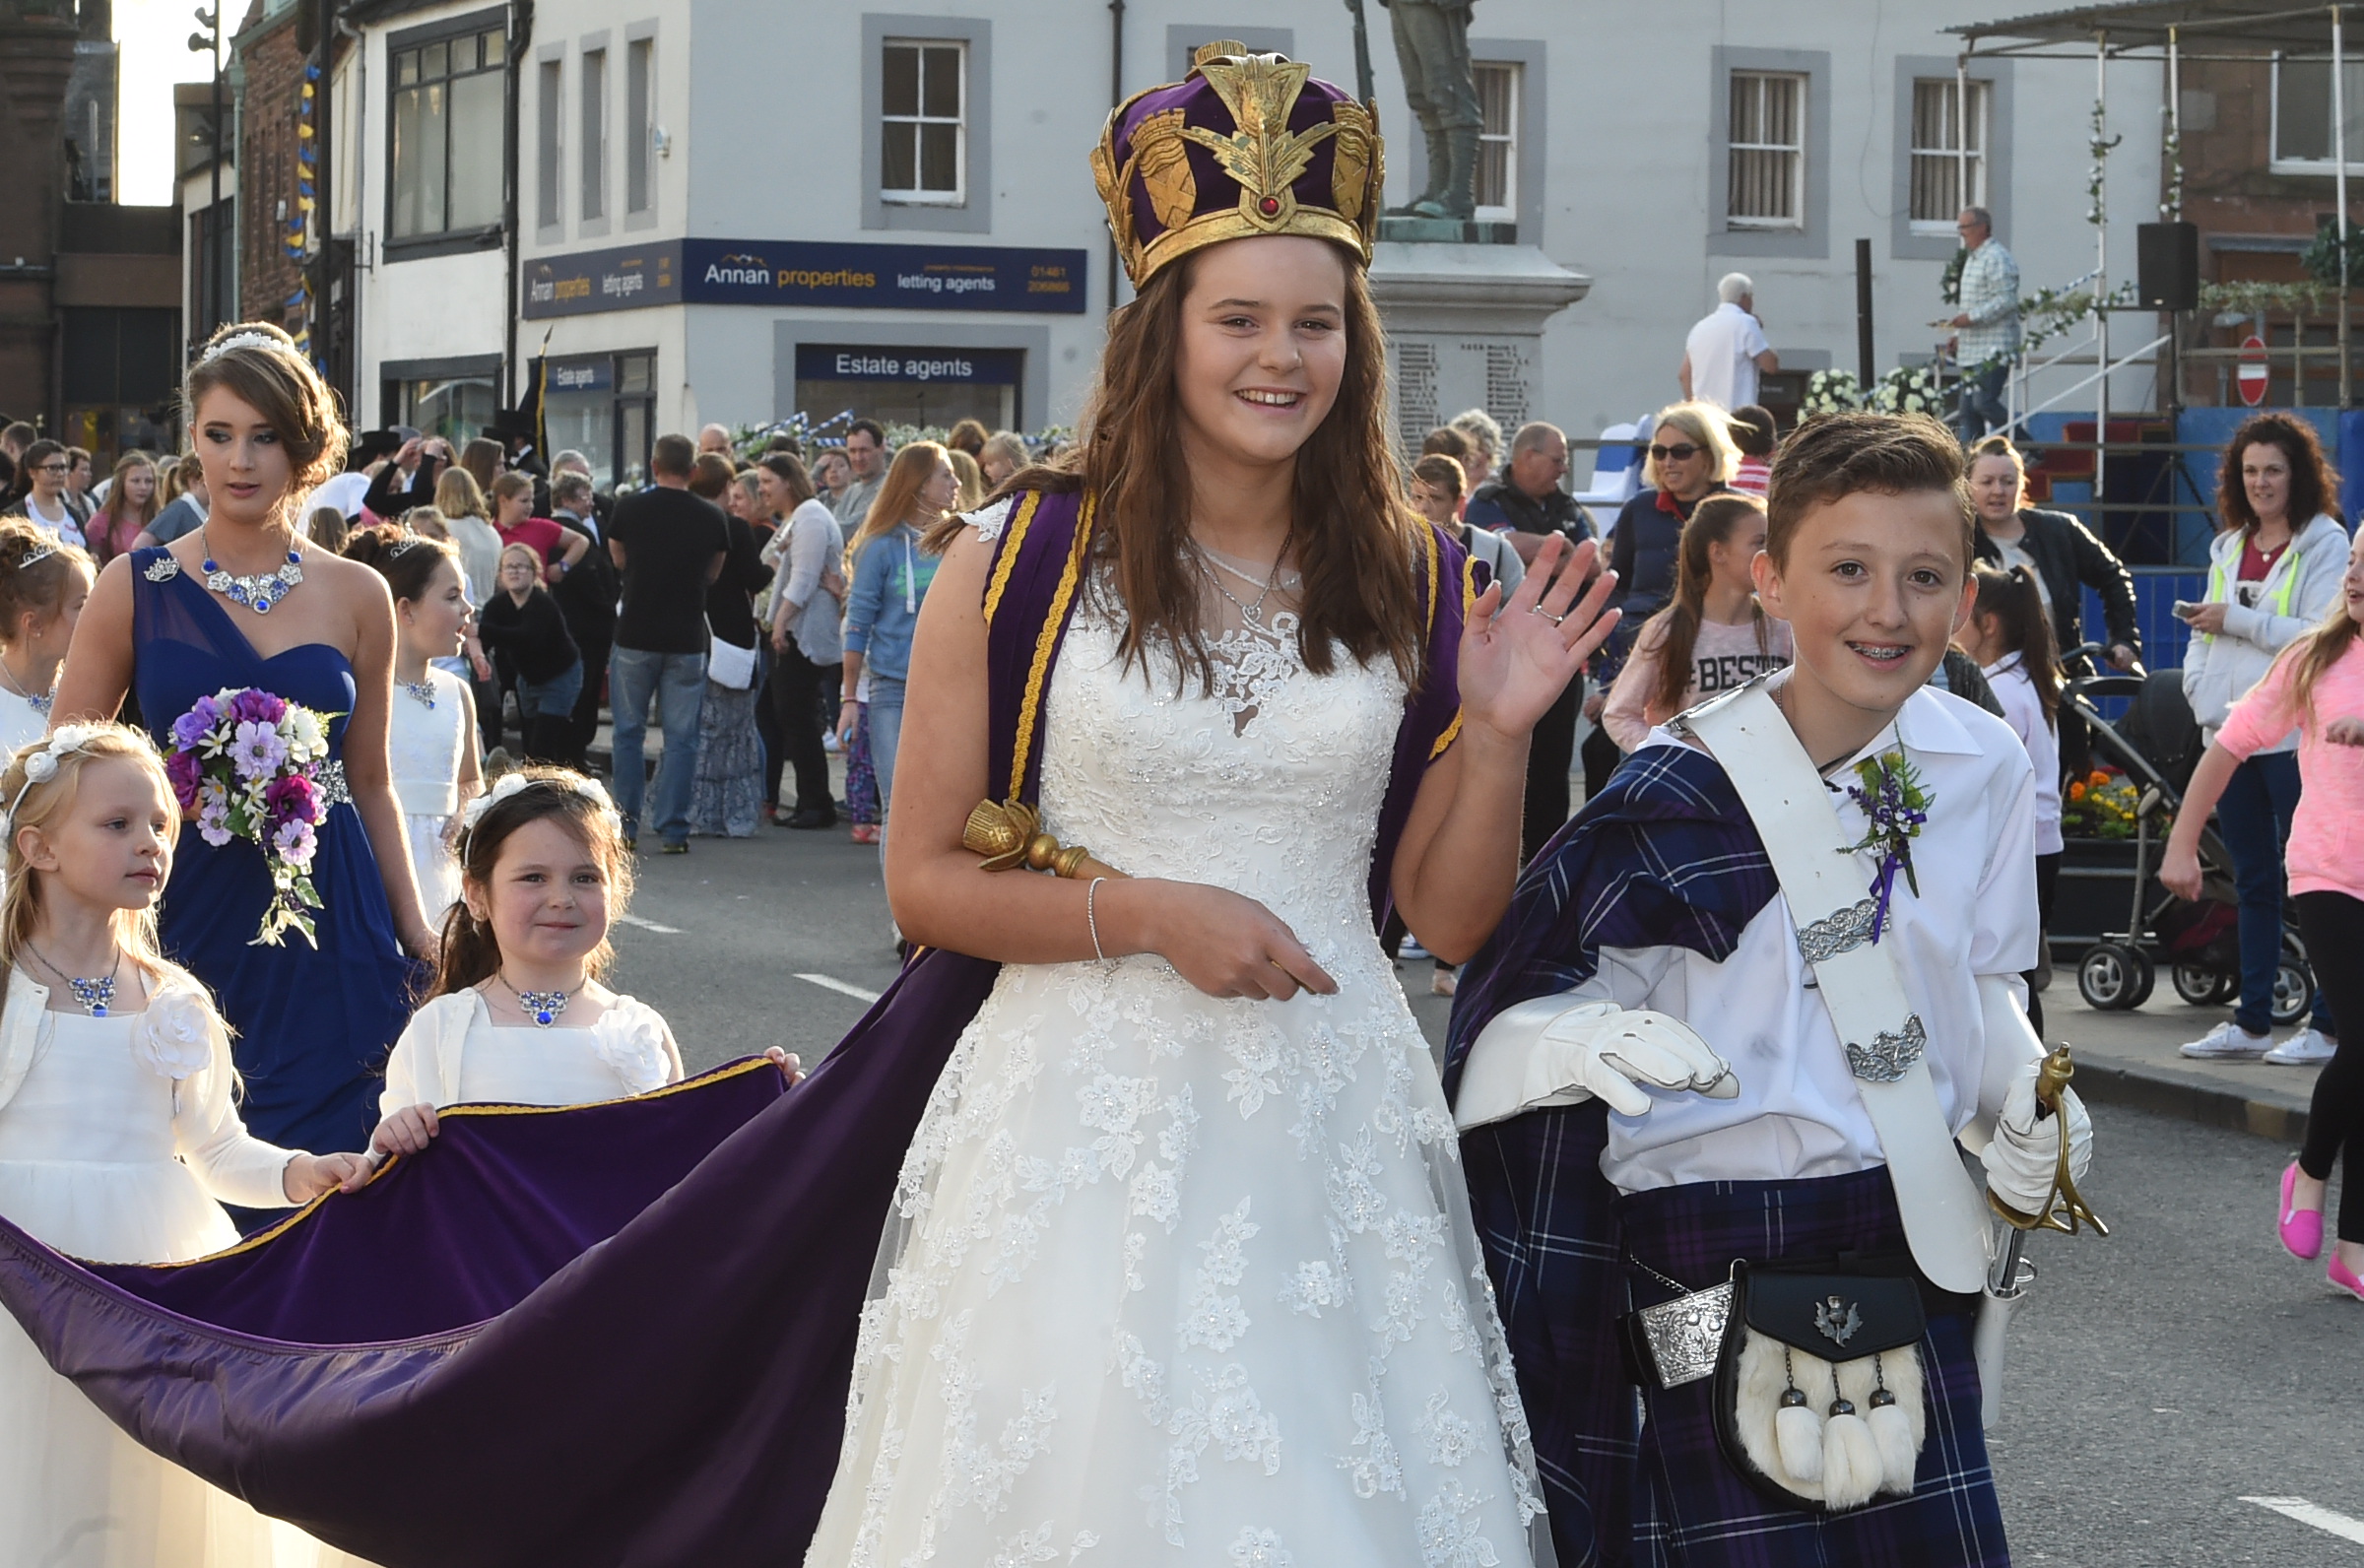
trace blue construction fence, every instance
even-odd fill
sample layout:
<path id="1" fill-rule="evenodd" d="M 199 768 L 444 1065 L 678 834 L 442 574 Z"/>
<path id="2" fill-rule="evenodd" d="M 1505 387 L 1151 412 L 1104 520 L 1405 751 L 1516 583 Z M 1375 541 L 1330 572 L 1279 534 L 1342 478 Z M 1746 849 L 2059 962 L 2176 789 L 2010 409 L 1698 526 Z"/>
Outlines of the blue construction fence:
<path id="1" fill-rule="evenodd" d="M 2190 637 L 2189 627 L 2171 613 L 2175 601 L 2202 598 L 2222 451 L 2243 421 L 2262 411 L 2241 407 L 2188 409 L 2178 415 L 2173 444 L 2179 449 L 2166 454 L 2168 498 L 2206 510 L 2183 510 L 2173 516 L 2172 565 L 2132 565 L 2146 665 L 2153 669 L 2179 668 Z M 2274 410 L 2313 425 L 2339 479 L 2338 507 L 2352 530 L 2364 507 L 2364 410 L 2298 408 Z M 2067 438 L 2067 425 L 2080 424 L 2089 442 L 2093 414 L 2051 412 L 2031 418 L 2022 445 L 2039 450 L 2055 445 L 2075 446 Z M 2047 505 L 2081 516 L 2090 527 L 2096 520 L 2090 482 L 2056 481 Z M 2098 597 L 2087 590 L 2083 622 L 2090 640 L 2103 640 L 2106 626 Z"/>

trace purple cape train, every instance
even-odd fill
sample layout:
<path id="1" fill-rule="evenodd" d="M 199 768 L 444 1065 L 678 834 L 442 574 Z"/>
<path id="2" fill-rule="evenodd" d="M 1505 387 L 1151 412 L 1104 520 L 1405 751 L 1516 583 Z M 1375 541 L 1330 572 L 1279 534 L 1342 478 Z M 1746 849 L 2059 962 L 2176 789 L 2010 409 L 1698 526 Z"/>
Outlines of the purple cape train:
<path id="1" fill-rule="evenodd" d="M 234 1251 L 183 1266 L 86 1268 L 0 1221 L 0 1295 L 52 1364 L 138 1440 L 258 1507 L 388 1568 L 636 1568 L 796 1564 L 818 1519 L 837 1459 L 857 1324 L 904 1149 L 952 1047 L 992 987 L 999 965 L 950 951 L 919 955 L 830 1056 L 792 1093 L 766 1063 L 741 1063 L 649 1097 L 568 1109 L 491 1108 L 454 1114 L 427 1155 L 393 1161 L 359 1195 L 328 1198 Z M 1081 494 L 1027 493 L 1012 511 L 988 583 L 991 777 L 1033 802 L 1050 670 L 1074 609 L 1090 545 L 1093 506 Z M 1385 908 L 1388 866 L 1424 767 L 1458 733 L 1456 668 L 1468 576 L 1460 548 L 1430 530 L 1421 539 L 1429 674 L 1403 720 L 1372 871 L 1374 911 Z"/>

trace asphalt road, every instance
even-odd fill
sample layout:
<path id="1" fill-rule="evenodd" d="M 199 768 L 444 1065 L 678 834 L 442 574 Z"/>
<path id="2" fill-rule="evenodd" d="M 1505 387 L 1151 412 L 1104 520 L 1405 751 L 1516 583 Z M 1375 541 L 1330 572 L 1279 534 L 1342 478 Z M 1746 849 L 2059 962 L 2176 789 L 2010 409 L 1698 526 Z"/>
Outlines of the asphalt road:
<path id="1" fill-rule="evenodd" d="M 2288 1568 L 2364 1562 L 2364 1306 L 2331 1291 L 2320 1267 L 2289 1260 L 2271 1234 L 2276 1177 L 2291 1151 L 2260 1138 L 2101 1106 L 2090 1199 L 2114 1229 L 2110 1238 L 2041 1236 L 2030 1247 L 2043 1275 L 2014 1324 L 2009 1400 L 1993 1447 L 2015 1561 L 2098 1568 L 2250 1564 Z M 694 840 L 689 857 L 643 857 L 633 924 L 619 931 L 619 986 L 656 1007 L 671 1020 L 692 1071 L 777 1043 L 818 1061 L 867 1006 L 836 986 L 876 994 L 895 970 L 875 849 L 850 844 L 842 828 L 811 834 L 770 828 L 752 841 Z M 2347 1522 L 2355 1539 L 2249 1501 L 2252 1496 L 2301 1500 Z M 1423 1024 L 1436 1031 L 1447 1004 L 1427 998 L 1425 964 L 1403 967 Z"/>

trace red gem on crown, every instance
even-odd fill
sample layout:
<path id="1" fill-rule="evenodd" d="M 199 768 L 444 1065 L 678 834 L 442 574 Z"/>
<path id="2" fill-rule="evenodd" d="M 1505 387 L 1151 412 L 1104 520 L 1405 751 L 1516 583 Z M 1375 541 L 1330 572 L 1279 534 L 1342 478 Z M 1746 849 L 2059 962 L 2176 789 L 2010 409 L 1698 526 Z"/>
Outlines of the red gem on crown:
<path id="1" fill-rule="evenodd" d="M 1268 195 L 1260 200 L 1258 204 L 1259 211 L 1268 217 L 1278 214 L 1280 209 L 1281 204 L 1278 198 Z"/>

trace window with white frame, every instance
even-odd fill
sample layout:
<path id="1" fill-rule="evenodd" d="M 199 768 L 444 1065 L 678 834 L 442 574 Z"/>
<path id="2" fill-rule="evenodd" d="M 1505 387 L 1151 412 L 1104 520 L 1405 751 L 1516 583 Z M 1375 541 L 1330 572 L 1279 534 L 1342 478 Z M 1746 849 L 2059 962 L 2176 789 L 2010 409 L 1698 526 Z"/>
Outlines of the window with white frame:
<path id="1" fill-rule="evenodd" d="M 1987 205 L 1990 83 L 1934 77 L 1913 83 L 1910 160 L 1910 224 L 1914 232 L 1950 234 L 1963 207 Z"/>
<path id="2" fill-rule="evenodd" d="M 2328 58 L 2304 59 L 2276 57 L 2272 73 L 2272 141 L 2270 159 L 2273 169 L 2282 172 L 2332 172 L 2334 153 L 2331 64 Z M 2341 75 L 2341 109 L 2345 124 L 2345 155 L 2350 171 L 2364 170 L 2364 61 L 2343 60 Z"/>
<path id="3" fill-rule="evenodd" d="M 884 45 L 881 85 L 881 196 L 892 203 L 957 205 L 965 201 L 967 45 L 959 40 L 887 39 Z"/>
<path id="4" fill-rule="evenodd" d="M 1805 136 L 1807 76 L 1790 73 L 1735 71 L 1730 74 L 1729 99 L 1727 226 L 1737 229 L 1803 229 L 1805 219 Z"/>
<path id="5" fill-rule="evenodd" d="M 496 26 L 417 41 L 401 41 L 389 51 L 389 162 L 387 237 L 392 241 L 431 238 L 492 229 L 500 223 L 503 191 L 500 149 L 505 133 L 505 32 Z"/>
<path id="6" fill-rule="evenodd" d="M 600 48 L 582 52 L 579 85 L 581 121 L 580 144 L 580 219 L 589 223 L 606 218 L 607 141 L 607 50 Z"/>
<path id="7" fill-rule="evenodd" d="M 647 213 L 654 208 L 654 182 L 653 165 L 655 134 L 653 60 L 653 39 L 642 38 L 629 41 L 626 51 L 625 128 L 630 140 L 626 150 L 626 214 Z"/>
<path id="8" fill-rule="evenodd" d="M 1476 178 L 1476 217 L 1482 221 L 1515 222 L 1519 203 L 1518 135 L 1522 105 L 1522 65 L 1516 62 L 1474 61 L 1474 76 L 1482 116 Z"/>
<path id="9" fill-rule="evenodd" d="M 540 62 L 537 73 L 537 110 L 536 163 L 537 224 L 544 229 L 556 228 L 561 224 L 563 97 L 562 90 L 562 60 L 551 59 Z"/>

